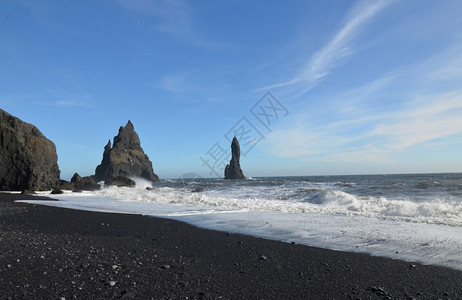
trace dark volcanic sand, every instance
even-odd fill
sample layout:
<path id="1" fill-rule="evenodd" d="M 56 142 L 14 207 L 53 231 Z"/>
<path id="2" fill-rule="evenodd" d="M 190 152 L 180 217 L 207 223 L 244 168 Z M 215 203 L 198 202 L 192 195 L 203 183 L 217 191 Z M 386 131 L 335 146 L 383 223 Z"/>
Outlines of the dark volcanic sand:
<path id="1" fill-rule="evenodd" d="M 462 299 L 462 272 L 441 267 L 429 266 L 360 254 L 334 251 L 221 232 L 200 229 L 177 221 L 133 215 L 88 212 L 26 204 L 14 203 L 15 199 L 34 198 L 29 196 L 0 193 L 0 299 L 107 299 L 221 299 L 430 299 Z"/>

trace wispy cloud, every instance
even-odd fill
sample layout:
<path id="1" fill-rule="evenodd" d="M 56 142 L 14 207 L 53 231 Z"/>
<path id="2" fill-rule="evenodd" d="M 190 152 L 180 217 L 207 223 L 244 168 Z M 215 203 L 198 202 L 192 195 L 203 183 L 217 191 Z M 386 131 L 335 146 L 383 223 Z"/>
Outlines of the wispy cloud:
<path id="1" fill-rule="evenodd" d="M 193 10 L 187 1 L 179 0 L 125 0 L 116 0 L 124 9 L 135 12 L 143 17 L 139 19 L 140 25 L 148 26 L 154 30 L 159 32 L 163 32 L 169 34 L 189 43 L 198 46 L 207 46 L 210 44 L 201 38 L 194 24 L 195 19 Z M 143 22 L 142 20 L 144 16 L 152 17 L 148 22 Z M 151 25 L 153 20 L 155 25 Z"/>
<path id="2" fill-rule="evenodd" d="M 90 108 L 93 106 L 90 104 L 85 102 L 74 100 L 62 100 L 60 101 L 56 101 L 51 104 L 60 107 L 77 107 Z"/>
<path id="3" fill-rule="evenodd" d="M 308 156 L 321 154 L 328 150 L 324 147 L 328 144 L 322 137 L 324 134 L 319 130 L 309 130 L 306 126 L 300 125 L 295 127 L 286 129 L 275 130 L 266 136 L 262 143 L 262 148 L 271 152 L 279 157 L 294 158 L 303 158 Z"/>
<path id="4" fill-rule="evenodd" d="M 59 89 L 50 89 L 52 88 L 46 90 L 43 94 L 36 96 L 40 100 L 36 102 L 38 104 L 48 106 L 58 107 L 62 108 L 69 107 L 92 108 L 93 107 L 91 95 L 85 92 L 81 91 L 70 91 Z M 77 87 L 76 89 L 81 90 Z"/>
<path id="5" fill-rule="evenodd" d="M 462 143 L 462 79 L 461 75 L 462 57 L 462 37 L 459 30 L 444 33 L 455 38 L 443 40 L 436 48 L 409 50 L 421 55 L 418 60 L 413 57 L 395 57 L 389 66 L 382 63 L 380 71 L 382 75 L 368 77 L 361 74 L 360 70 L 368 70 L 372 74 L 379 74 L 377 70 L 362 68 L 355 69 L 357 76 L 353 82 L 361 82 L 357 86 L 345 88 L 345 85 L 339 84 L 339 88 L 318 93 L 314 101 L 300 101 L 308 97 L 296 97 L 298 108 L 291 116 L 290 121 L 267 135 L 262 148 L 280 157 L 296 158 L 302 161 L 311 161 L 337 163 L 354 163 L 391 164 L 422 149 L 426 149 L 426 155 L 432 155 L 442 145 L 454 145 Z M 302 70 L 292 80 L 273 85 L 289 93 L 300 91 L 299 96 L 328 78 L 340 64 L 348 63 L 348 58 L 355 54 L 355 48 L 364 47 L 359 42 L 370 42 L 358 39 L 363 26 L 387 6 L 390 2 L 361 2 L 351 13 L 341 30 L 335 33 L 324 46 L 308 59 Z M 390 36 L 380 44 L 375 46 L 389 47 Z M 402 46 L 411 48 L 415 45 L 411 42 Z M 401 29 L 399 24 L 393 30 Z"/>
<path id="6" fill-rule="evenodd" d="M 314 82 L 319 80 L 328 75 L 331 70 L 342 60 L 351 54 L 353 51 L 350 44 L 361 30 L 368 20 L 372 18 L 386 6 L 387 2 L 383 1 L 362 2 L 350 12 L 349 17 L 345 24 L 330 41 L 327 45 L 326 45 L 313 56 L 305 67 L 305 69 L 293 81 L 303 81 Z"/>
<path id="7" fill-rule="evenodd" d="M 461 82 L 460 73 L 452 68 L 453 64 L 459 62 L 462 55 L 446 49 L 431 58 L 405 68 L 398 68 L 378 78 L 374 78 L 360 86 L 344 91 L 337 91 L 327 96 L 331 102 L 316 111 L 301 109 L 299 113 L 291 115 L 292 122 L 285 124 L 286 128 L 276 130 L 268 135 L 264 145 L 266 149 L 277 156 L 320 161 L 341 162 L 359 162 L 390 163 L 395 153 L 404 153 L 420 147 L 430 147 L 443 143 L 461 143 L 462 129 L 462 87 L 451 85 L 447 88 L 446 83 Z M 324 121 L 318 117 L 323 114 L 330 117 Z M 406 87 L 405 91 L 401 88 L 404 81 Z M 448 69 L 452 71 L 447 73 L 441 72 Z M 396 94 L 392 91 L 400 91 Z"/>
<path id="8" fill-rule="evenodd" d="M 376 125 L 374 129 L 368 133 L 372 136 L 381 136 L 387 139 L 386 149 L 397 151 L 403 151 L 413 146 L 434 140 L 458 134 L 462 134 L 462 93 L 456 94 L 440 94 L 426 97 L 412 102 L 408 110 L 400 113 L 396 113 L 385 121 Z"/>
<path id="9" fill-rule="evenodd" d="M 392 152 L 376 147 L 376 145 L 369 144 L 357 149 L 349 149 L 348 151 L 342 152 L 332 153 L 328 156 L 324 158 L 325 161 L 332 162 L 339 162 L 360 163 L 369 162 L 382 164 L 386 164 L 393 163 L 393 160 L 391 156 Z"/>
<path id="10" fill-rule="evenodd" d="M 175 94 L 180 94 L 189 89 L 190 85 L 187 73 L 180 73 L 178 74 L 172 74 L 166 75 L 162 78 L 160 80 L 157 84 L 151 85 L 154 87 L 163 90 L 171 92 Z"/>
<path id="11" fill-rule="evenodd" d="M 343 26 L 323 47 L 313 54 L 308 56 L 307 62 L 302 63 L 303 67 L 291 80 L 270 85 L 261 89 L 264 90 L 279 88 L 296 84 L 302 84 L 304 93 L 315 86 L 346 58 L 350 56 L 354 53 L 354 41 L 356 37 L 361 31 L 367 23 L 370 20 L 388 5 L 391 1 L 362 1 L 350 11 Z"/>
<path id="12" fill-rule="evenodd" d="M 370 81 L 361 86 L 339 93 L 336 98 L 341 99 L 342 105 L 338 105 L 337 101 L 332 104 L 332 109 L 336 110 L 340 113 L 344 113 L 362 115 L 362 118 L 367 117 L 368 113 L 366 110 L 370 110 L 369 114 L 373 112 L 371 111 L 378 108 L 374 106 L 374 99 L 382 95 L 383 91 L 401 76 L 396 72 L 392 72 L 379 78 Z"/>
<path id="13" fill-rule="evenodd" d="M 356 118 L 357 110 L 352 114 L 346 113 L 345 120 L 327 124 L 305 123 L 296 122 L 288 128 L 276 130 L 268 135 L 264 143 L 267 150 L 280 157 L 298 158 L 302 160 L 364 162 L 368 161 L 376 163 L 389 163 L 393 154 L 405 152 L 417 146 L 429 146 L 441 140 L 456 136 L 462 136 L 462 90 L 451 93 L 444 93 L 422 96 L 417 94 L 411 95 L 412 100 L 407 101 L 396 110 L 390 111 L 377 112 L 373 115 L 360 114 L 364 117 Z M 298 120 L 313 118 L 305 113 L 292 117 Z M 453 139 L 452 142 L 460 142 L 460 139 Z"/>
<path id="14" fill-rule="evenodd" d="M 148 0 L 142 0 L 126 1 L 120 0 L 119 3 L 124 7 L 142 14 L 145 15 L 145 14 L 153 16 L 157 18 L 158 22 L 155 26 L 156 30 L 170 33 L 182 36 L 191 33 L 192 21 L 192 12 L 188 4 L 181 0 L 158 0 L 154 1 Z"/>
<path id="15" fill-rule="evenodd" d="M 228 80 L 222 76 L 212 71 L 209 73 L 192 70 L 182 72 L 167 74 L 149 84 L 150 87 L 170 93 L 174 97 L 169 98 L 177 102 L 188 103 L 216 103 L 230 101 L 243 96 L 237 94 L 234 85 L 230 84 Z"/>
<path id="16" fill-rule="evenodd" d="M 90 108 L 91 108 L 94 106 L 84 101 L 70 100 L 59 100 L 59 101 L 39 102 L 37 102 L 37 104 L 45 106 L 58 107 L 62 108 L 71 107 Z"/>
<path id="17" fill-rule="evenodd" d="M 460 37 L 460 42 L 449 49 L 445 51 L 439 55 L 433 57 L 426 63 L 434 66 L 433 70 L 425 74 L 424 78 L 427 82 L 432 83 L 444 81 L 451 81 L 456 80 L 459 86 L 462 81 L 461 71 L 462 69 L 462 34 Z"/>
<path id="18" fill-rule="evenodd" d="M 93 106 L 91 98 L 92 98 L 90 94 L 75 92 L 77 93 L 67 92 L 62 90 L 52 89 L 47 89 L 46 91 L 42 91 L 26 93 L 21 93 L 6 95 L 1 97 L 2 99 L 0 103 L 16 103 L 21 102 L 25 104 L 32 104 L 45 106 L 58 107 L 64 108 L 65 107 L 71 107 L 92 108 Z"/>

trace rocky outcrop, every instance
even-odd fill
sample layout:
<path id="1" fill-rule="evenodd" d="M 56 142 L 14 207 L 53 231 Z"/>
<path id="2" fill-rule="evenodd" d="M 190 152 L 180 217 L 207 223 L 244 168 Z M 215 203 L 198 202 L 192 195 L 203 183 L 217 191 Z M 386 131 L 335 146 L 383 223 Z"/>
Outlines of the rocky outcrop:
<path id="1" fill-rule="evenodd" d="M 77 173 L 75 173 L 71 179 L 70 184 L 73 186 L 77 183 L 81 181 L 82 179 L 82 177 Z"/>
<path id="2" fill-rule="evenodd" d="M 35 191 L 31 190 L 25 190 L 21 191 L 21 194 L 24 195 L 32 195 L 36 194 Z"/>
<path id="3" fill-rule="evenodd" d="M 229 164 L 226 166 L 225 171 L 225 179 L 245 179 L 245 177 L 241 169 L 240 164 L 240 146 L 238 141 L 236 137 L 234 137 L 231 146 L 232 153 L 232 157 Z"/>
<path id="4" fill-rule="evenodd" d="M 105 185 L 111 186 L 124 187 L 134 187 L 136 184 L 136 182 L 129 178 L 121 176 L 116 177 L 116 178 L 108 180 L 105 181 Z"/>
<path id="5" fill-rule="evenodd" d="M 25 122 L 15 117 L 0 109 L 0 190 L 49 190 L 60 186 L 60 171 L 57 162 L 58 158 L 55 144 L 44 136 L 34 125 Z"/>
<path id="6" fill-rule="evenodd" d="M 60 189 L 58 188 L 56 188 L 52 190 L 51 193 L 52 194 L 56 194 L 54 195 L 59 194 L 63 194 L 63 191 Z"/>
<path id="7" fill-rule="evenodd" d="M 125 177 L 141 177 L 151 181 L 159 181 L 159 177 L 153 171 L 152 163 L 141 147 L 138 135 L 135 131 L 132 123 L 129 120 L 126 126 L 120 127 L 118 135 L 114 137 L 114 142 L 112 147 L 110 140 L 105 147 L 101 164 L 96 167 L 94 178 L 97 181 L 106 181 L 114 179 L 120 176 Z"/>
<path id="8" fill-rule="evenodd" d="M 60 183 L 60 189 L 63 190 L 72 190 L 74 189 L 73 185 L 72 185 L 68 182 L 64 180 L 61 180 Z"/>
<path id="9" fill-rule="evenodd" d="M 82 177 L 77 173 L 75 173 L 71 179 L 71 183 L 70 183 L 73 188 L 74 191 L 93 191 L 98 190 L 102 187 L 90 176 Z"/>

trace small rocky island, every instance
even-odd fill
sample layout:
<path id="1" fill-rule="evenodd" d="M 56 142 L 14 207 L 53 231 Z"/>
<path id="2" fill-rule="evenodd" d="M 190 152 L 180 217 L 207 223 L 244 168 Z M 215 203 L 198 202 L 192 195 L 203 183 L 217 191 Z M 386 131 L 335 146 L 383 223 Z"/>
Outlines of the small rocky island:
<path id="1" fill-rule="evenodd" d="M 234 137 L 231 144 L 232 156 L 230 162 L 226 167 L 224 173 L 225 175 L 225 179 L 245 179 L 245 177 L 242 170 L 241 171 L 240 162 L 240 146 L 238 141 L 236 137 Z"/>
<path id="2" fill-rule="evenodd" d="M 44 136 L 36 126 L 25 122 L 0 109 L 0 190 L 20 191 L 27 190 L 49 190 L 60 186 L 60 171 L 57 163 L 58 159 L 55 144 Z"/>
<path id="3" fill-rule="evenodd" d="M 115 181 L 120 182 L 127 177 L 140 177 L 152 181 L 159 181 L 159 177 L 154 173 L 152 163 L 149 158 L 144 152 L 140 144 L 140 140 L 138 135 L 135 131 L 132 122 L 129 120 L 126 126 L 121 126 L 118 133 L 114 138 L 112 147 L 110 139 L 105 147 L 101 164 L 96 167 L 94 178 L 97 181 L 113 182 Z"/>

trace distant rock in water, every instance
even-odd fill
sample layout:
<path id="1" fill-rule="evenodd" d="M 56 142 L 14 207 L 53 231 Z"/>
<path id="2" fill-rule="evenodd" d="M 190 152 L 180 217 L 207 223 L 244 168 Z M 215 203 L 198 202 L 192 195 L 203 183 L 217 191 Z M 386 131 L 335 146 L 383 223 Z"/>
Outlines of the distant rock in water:
<path id="1" fill-rule="evenodd" d="M 82 177 L 77 173 L 75 173 L 71 179 L 70 184 L 73 185 L 74 185 L 82 180 Z"/>
<path id="2" fill-rule="evenodd" d="M 60 171 L 57 162 L 58 158 L 55 144 L 44 136 L 34 125 L 25 122 L 15 117 L 0 109 L 0 190 L 14 190 L 18 191 L 27 190 L 49 190 L 60 186 Z"/>
<path id="3" fill-rule="evenodd" d="M 70 183 L 73 188 L 74 191 L 93 191 L 98 190 L 101 188 L 99 184 L 90 176 L 82 177 L 77 173 L 75 173 L 71 179 L 71 183 Z"/>
<path id="4" fill-rule="evenodd" d="M 63 191 L 61 189 L 57 188 L 56 188 L 52 190 L 51 193 L 52 194 L 63 194 Z"/>
<path id="5" fill-rule="evenodd" d="M 118 135 L 114 137 L 114 142 L 112 148 L 110 139 L 104 149 L 103 158 L 101 164 L 96 167 L 94 178 L 97 181 L 103 181 L 112 180 L 120 176 L 125 177 L 141 177 L 151 181 L 159 181 L 159 177 L 153 171 L 152 163 L 141 147 L 138 135 L 135 131 L 132 123 L 129 120 L 126 126 L 120 127 Z"/>
<path id="6" fill-rule="evenodd" d="M 105 185 L 111 186 L 124 187 L 134 187 L 136 184 L 136 182 L 129 178 L 121 176 L 116 177 L 116 178 L 108 180 L 105 181 Z"/>
<path id="7" fill-rule="evenodd" d="M 225 179 L 245 179 L 245 177 L 241 169 L 240 164 L 240 146 L 238 141 L 236 137 L 234 137 L 231 146 L 232 153 L 232 157 L 229 164 L 226 166 L 225 171 Z"/>
<path id="8" fill-rule="evenodd" d="M 73 185 L 72 185 L 68 182 L 64 180 L 61 180 L 60 183 L 60 189 L 63 190 L 72 190 L 74 189 Z"/>
<path id="9" fill-rule="evenodd" d="M 35 191 L 31 190 L 25 190 L 21 191 L 21 194 L 26 195 L 32 195 L 36 194 Z"/>

